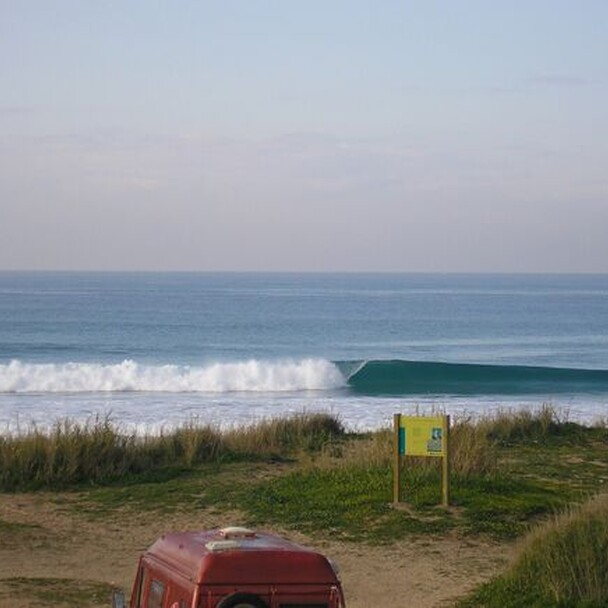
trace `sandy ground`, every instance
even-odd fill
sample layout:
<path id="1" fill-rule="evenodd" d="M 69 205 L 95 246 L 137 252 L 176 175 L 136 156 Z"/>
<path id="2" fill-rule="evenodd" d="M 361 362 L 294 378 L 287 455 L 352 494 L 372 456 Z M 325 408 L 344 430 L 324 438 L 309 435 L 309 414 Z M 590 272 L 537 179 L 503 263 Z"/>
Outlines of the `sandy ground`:
<path id="1" fill-rule="evenodd" d="M 58 503 L 54 494 L 19 495 L 0 495 L 0 607 L 35 607 L 37 600 L 28 593 L 28 581 L 22 581 L 18 596 L 10 592 L 7 579 L 22 578 L 62 578 L 106 582 L 128 590 L 131 583 L 139 554 L 162 533 L 169 530 L 210 528 L 240 523 L 238 513 L 217 514 L 208 512 L 164 515 L 144 513 L 135 518 L 126 512 L 95 518 L 85 510 L 74 511 L 73 497 L 62 495 L 63 503 Z M 292 532 L 285 535 L 299 542 L 316 548 L 335 560 L 340 566 L 348 608 L 392 608 L 449 606 L 458 597 L 503 569 L 513 553 L 513 546 L 450 538 L 401 541 L 387 548 L 369 547 L 359 544 L 315 541 Z"/>

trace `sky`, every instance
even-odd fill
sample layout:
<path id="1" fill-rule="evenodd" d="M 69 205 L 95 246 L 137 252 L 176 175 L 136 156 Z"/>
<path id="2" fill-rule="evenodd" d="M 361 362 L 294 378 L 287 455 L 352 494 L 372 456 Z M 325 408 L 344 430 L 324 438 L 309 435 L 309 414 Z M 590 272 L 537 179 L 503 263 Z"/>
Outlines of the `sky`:
<path id="1" fill-rule="evenodd" d="M 0 0 L 0 270 L 360 271 L 419 272 L 608 272 L 608 3 L 603 0 L 423 0 L 265 0 Z"/>

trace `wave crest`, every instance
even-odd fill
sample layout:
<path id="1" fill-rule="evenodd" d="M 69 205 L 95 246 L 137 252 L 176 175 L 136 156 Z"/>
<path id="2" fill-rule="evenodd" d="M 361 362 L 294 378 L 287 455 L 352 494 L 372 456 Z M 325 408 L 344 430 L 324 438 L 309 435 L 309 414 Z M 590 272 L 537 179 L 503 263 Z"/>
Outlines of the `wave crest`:
<path id="1" fill-rule="evenodd" d="M 336 389 L 345 385 L 344 377 L 332 362 L 322 359 L 305 359 L 297 361 L 280 361 L 276 362 L 255 360 L 230 363 L 216 363 L 205 366 L 144 365 L 128 359 L 118 364 L 83 363 L 41 364 L 26 363 L 16 360 L 0 366 L 0 393 L 55 392 L 59 393 L 98 392 L 247 392 L 277 392 Z"/>
<path id="2" fill-rule="evenodd" d="M 594 370 L 571 368 L 558 368 L 512 365 L 500 365 L 465 363 L 454 363 L 394 360 L 374 360 L 356 366 L 354 362 L 345 362 L 342 366 L 350 389 L 357 394 L 374 395 L 437 395 L 442 394 L 465 395 L 480 395 L 499 394 L 503 395 L 585 393 L 608 392 L 608 370 Z"/>

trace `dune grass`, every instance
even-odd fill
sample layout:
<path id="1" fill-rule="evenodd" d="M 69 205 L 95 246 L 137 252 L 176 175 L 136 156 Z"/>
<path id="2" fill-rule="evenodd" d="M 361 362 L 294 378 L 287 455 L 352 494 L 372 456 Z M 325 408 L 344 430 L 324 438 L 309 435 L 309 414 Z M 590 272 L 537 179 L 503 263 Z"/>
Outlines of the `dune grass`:
<path id="1" fill-rule="evenodd" d="M 108 419 L 97 419 L 84 425 L 67 420 L 59 422 L 47 433 L 34 428 L 25 433 L 12 436 L 0 436 L 0 491 L 43 489 L 59 489 L 82 484 L 102 485 L 124 479 L 157 477 L 159 472 L 177 474 L 201 464 L 234 460 L 285 457 L 298 451 L 314 449 L 344 434 L 342 424 L 334 417 L 323 414 L 299 414 L 287 418 L 263 421 L 252 426 L 223 433 L 209 425 L 187 424 L 171 432 L 164 432 L 157 436 L 140 436 L 124 433 Z"/>
<path id="2" fill-rule="evenodd" d="M 265 420 L 249 426 L 221 432 L 215 426 L 190 423 L 171 431 L 141 436 L 125 433 L 107 418 L 97 419 L 83 425 L 69 420 L 58 421 L 48 433 L 32 428 L 24 433 L 0 436 L 0 491 L 41 488 L 54 489 L 80 484 L 105 484 L 128 476 L 148 475 L 162 469 L 184 470 L 206 463 L 262 458 L 286 458 L 297 452 L 308 453 L 315 466 L 381 468 L 391 467 L 392 458 L 392 435 L 388 429 L 362 435 L 346 434 L 339 418 L 330 415 L 302 413 L 294 416 Z M 561 419 L 554 409 L 546 406 L 537 411 L 503 412 L 478 420 L 463 418 L 454 420 L 451 431 L 451 459 L 453 475 L 462 479 L 477 478 L 494 474 L 497 470 L 497 448 L 512 445 L 543 441 L 553 437 L 581 439 L 581 426 Z M 406 459 L 407 474 L 422 478 L 435 475 L 436 463 L 429 459 Z"/>
<path id="3" fill-rule="evenodd" d="M 543 606 L 600 608 L 608 605 L 608 494 L 604 493 L 593 498 L 581 505 L 567 508 L 562 514 L 553 517 L 536 528 L 524 539 L 518 559 L 506 574 L 483 586 L 470 597 L 458 604 L 461 608 L 479 606 L 490 608 L 520 608 L 532 606 Z"/>

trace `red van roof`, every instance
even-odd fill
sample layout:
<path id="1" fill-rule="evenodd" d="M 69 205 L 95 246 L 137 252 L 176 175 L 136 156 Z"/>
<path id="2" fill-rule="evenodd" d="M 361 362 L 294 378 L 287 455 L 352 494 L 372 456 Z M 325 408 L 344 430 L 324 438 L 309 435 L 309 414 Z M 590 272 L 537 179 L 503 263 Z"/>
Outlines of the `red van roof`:
<path id="1" fill-rule="evenodd" d="M 303 584 L 309 583 L 322 584 L 336 584 L 336 575 L 328 560 L 321 554 L 272 534 L 252 531 L 242 528 L 227 528 L 200 532 L 181 532 L 165 534 L 146 551 L 145 557 L 161 562 L 175 570 L 195 584 L 232 584 L 237 571 L 240 584 L 280 583 Z"/>

